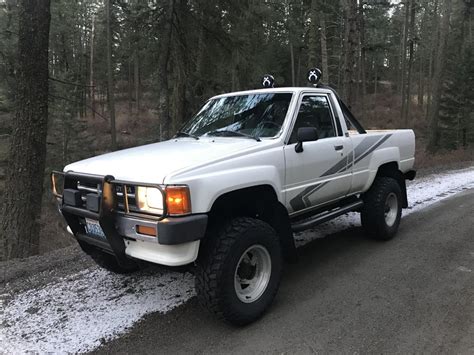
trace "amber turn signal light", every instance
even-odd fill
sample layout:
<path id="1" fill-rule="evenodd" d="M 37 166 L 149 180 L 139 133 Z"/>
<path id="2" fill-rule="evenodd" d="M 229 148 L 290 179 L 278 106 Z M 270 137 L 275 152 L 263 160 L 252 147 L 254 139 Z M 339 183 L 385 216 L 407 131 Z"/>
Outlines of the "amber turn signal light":
<path id="1" fill-rule="evenodd" d="M 156 237 L 156 230 L 154 227 L 139 225 L 137 225 L 136 228 L 136 232 L 140 234 L 147 235 L 151 236 Z"/>
<path id="2" fill-rule="evenodd" d="M 191 213 L 191 205 L 189 189 L 187 186 L 168 186 L 166 189 L 166 201 L 168 213 L 171 215 L 178 215 L 187 214 Z"/>

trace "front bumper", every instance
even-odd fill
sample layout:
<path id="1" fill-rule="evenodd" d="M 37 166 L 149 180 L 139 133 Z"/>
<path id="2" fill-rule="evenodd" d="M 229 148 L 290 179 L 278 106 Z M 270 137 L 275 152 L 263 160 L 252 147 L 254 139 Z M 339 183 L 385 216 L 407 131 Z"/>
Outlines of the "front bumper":
<path id="1" fill-rule="evenodd" d="M 120 209 L 115 185 L 122 185 L 122 191 L 126 191 L 128 186 L 138 185 L 153 186 L 162 189 L 157 185 L 142 184 L 116 180 L 111 176 L 100 176 L 70 172 L 66 173 L 53 172 L 53 192 L 60 204 L 60 209 L 72 233 L 76 238 L 84 251 L 89 252 L 93 249 L 98 249 L 114 255 L 119 263 L 125 266 L 130 262 L 130 257 L 155 263 L 172 266 L 184 265 L 193 262 L 197 257 L 200 241 L 205 235 L 208 217 L 206 214 L 190 215 L 179 217 L 168 216 L 165 209 L 160 217 L 128 211 L 128 200 L 126 209 Z M 86 219 L 98 222 L 106 238 L 100 238 L 89 235 L 86 231 Z M 82 193 L 78 187 L 87 184 L 97 187 L 97 191 Z M 147 235 L 139 232 L 138 226 L 146 227 L 150 230 L 156 231 L 156 235 Z M 67 194 L 58 193 L 58 176 L 63 177 L 63 186 Z M 89 203 L 96 200 L 98 203 Z"/>

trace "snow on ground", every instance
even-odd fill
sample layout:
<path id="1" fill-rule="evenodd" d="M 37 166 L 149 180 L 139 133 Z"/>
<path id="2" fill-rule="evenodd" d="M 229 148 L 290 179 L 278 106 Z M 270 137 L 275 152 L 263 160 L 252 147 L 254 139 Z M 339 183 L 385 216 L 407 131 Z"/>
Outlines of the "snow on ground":
<path id="1" fill-rule="evenodd" d="M 71 353 L 88 351 L 97 347 L 104 341 L 124 332 L 147 313 L 156 312 L 166 312 L 185 302 L 194 295 L 194 282 L 192 274 L 166 271 L 155 274 L 147 275 L 142 273 L 132 276 L 116 275 L 94 267 L 65 278 L 56 283 L 47 285 L 43 288 L 30 290 L 17 296 L 8 304 L 3 312 L 3 327 L 0 331 L 0 350 L 8 354 L 30 352 L 37 353 Z"/>
<path id="2" fill-rule="evenodd" d="M 406 216 L 429 206 L 434 203 L 467 189 L 474 188 L 474 167 L 426 176 L 421 178 L 417 178 L 413 181 L 407 181 L 407 189 L 409 208 L 402 210 L 402 216 Z M 347 228 L 360 225 L 360 217 L 358 213 L 351 212 L 321 225 L 314 229 L 298 233 L 295 237 L 297 246 L 301 246 L 317 238 L 337 232 Z"/>
<path id="3" fill-rule="evenodd" d="M 10 295 L 0 295 L 0 315 L 2 320 L 0 331 L 0 352 L 13 353 L 39 352 L 66 353 L 85 352 L 95 348 L 105 341 L 118 337 L 148 313 L 159 312 L 165 313 L 186 302 L 195 294 L 192 274 L 164 270 L 149 272 L 142 272 L 130 276 L 116 275 L 94 267 L 64 278 L 38 289 L 34 289 L 15 295 L 7 302 L 1 300 L 8 299 Z M 466 189 L 474 188 L 474 167 L 421 178 L 408 184 L 409 208 L 403 211 L 405 216 Z M 355 213 L 349 213 L 309 231 L 295 235 L 298 247 L 312 240 L 359 224 L 359 216 Z"/>

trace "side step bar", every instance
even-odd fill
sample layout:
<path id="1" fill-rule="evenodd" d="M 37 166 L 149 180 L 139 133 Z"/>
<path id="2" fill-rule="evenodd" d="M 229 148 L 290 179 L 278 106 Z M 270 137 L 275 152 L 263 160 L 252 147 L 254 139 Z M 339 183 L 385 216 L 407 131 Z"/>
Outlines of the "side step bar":
<path id="1" fill-rule="evenodd" d="M 293 224 L 292 227 L 293 232 L 298 232 L 314 227 L 319 224 L 326 222 L 332 219 L 349 212 L 359 209 L 364 204 L 362 200 L 359 200 L 338 208 L 334 210 L 322 213 L 309 218 L 297 223 Z"/>

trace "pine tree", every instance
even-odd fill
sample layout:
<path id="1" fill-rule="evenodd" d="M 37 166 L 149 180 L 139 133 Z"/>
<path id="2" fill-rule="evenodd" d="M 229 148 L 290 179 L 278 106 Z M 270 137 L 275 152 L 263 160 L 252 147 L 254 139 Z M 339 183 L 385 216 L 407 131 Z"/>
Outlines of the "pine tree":
<path id="1" fill-rule="evenodd" d="M 35 1 L 23 0 L 19 2 L 18 66 L 16 97 L 16 112 L 11 141 L 3 207 L 1 217 L 0 236 L 2 255 L 1 260 L 28 256 L 38 252 L 39 226 L 38 220 L 41 213 L 41 208 L 43 185 L 43 175 L 46 157 L 46 145 L 48 109 L 48 54 L 50 19 L 50 0 L 39 0 Z"/>

